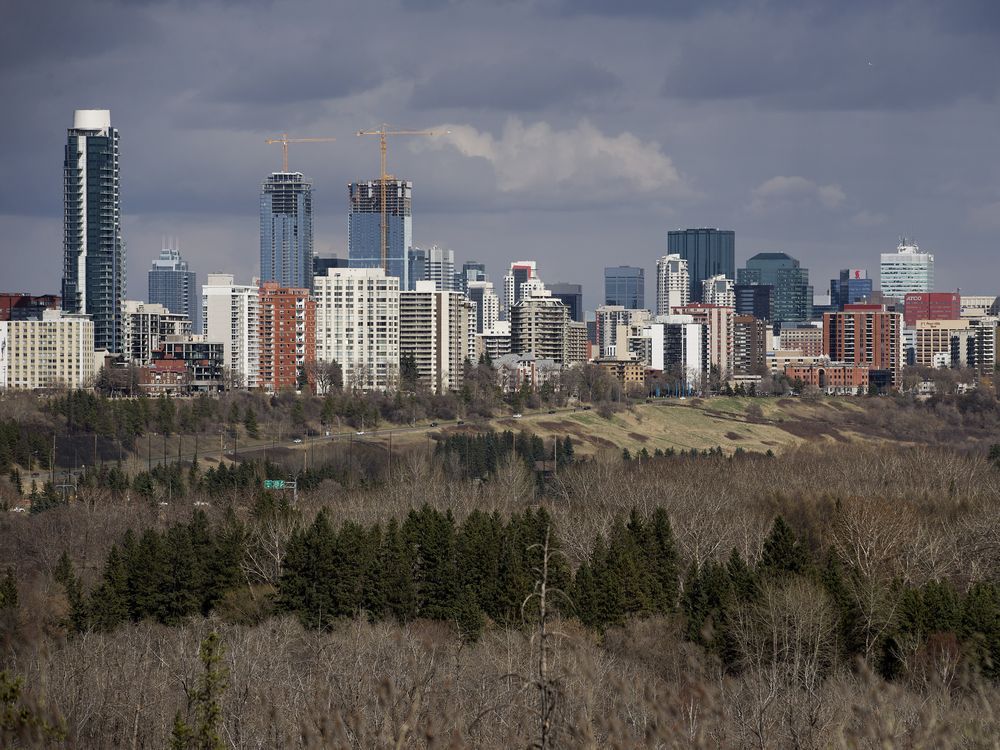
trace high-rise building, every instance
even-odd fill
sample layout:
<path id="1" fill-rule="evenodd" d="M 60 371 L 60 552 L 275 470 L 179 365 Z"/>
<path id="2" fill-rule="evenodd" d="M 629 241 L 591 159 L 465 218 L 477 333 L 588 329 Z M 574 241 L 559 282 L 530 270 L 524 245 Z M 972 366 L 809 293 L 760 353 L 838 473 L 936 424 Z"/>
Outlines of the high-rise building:
<path id="1" fill-rule="evenodd" d="M 582 285 L 578 284 L 558 282 L 548 285 L 548 289 L 551 293 L 552 297 L 560 300 L 569 308 L 570 321 L 585 322 L 585 313 L 583 305 Z"/>
<path id="2" fill-rule="evenodd" d="M 497 321 L 493 327 L 475 335 L 475 361 L 479 361 L 481 357 L 485 356 L 494 361 L 505 355 L 511 354 L 510 321 Z"/>
<path id="3" fill-rule="evenodd" d="M 480 334 L 493 329 L 499 319 L 499 300 L 493 289 L 492 281 L 468 281 L 466 293 L 471 302 L 475 303 L 475 332 Z"/>
<path id="4" fill-rule="evenodd" d="M 629 352 L 647 367 L 654 370 L 671 373 L 677 376 L 678 391 L 688 392 L 700 386 L 709 369 L 708 352 L 708 339 L 705 326 L 688 315 L 663 315 L 637 326 L 633 326 L 628 338 Z"/>
<path id="5" fill-rule="evenodd" d="M 98 369 L 95 355 L 94 322 L 85 315 L 64 313 L 60 310 L 45 309 L 40 319 L 0 321 L 0 390 L 13 389 L 69 388 L 76 389 L 92 387 Z"/>
<path id="6" fill-rule="evenodd" d="M 628 309 L 645 309 L 645 284 L 643 268 L 627 266 L 617 266 L 615 267 L 606 267 L 604 271 L 605 293 L 604 305 L 620 305 Z"/>
<path id="7" fill-rule="evenodd" d="M 624 352 L 618 353 L 619 329 L 646 323 L 650 318 L 650 311 L 643 309 L 629 309 L 619 305 L 602 305 L 595 310 L 595 319 L 596 327 L 595 336 L 597 356 L 603 359 L 624 358 Z"/>
<path id="8" fill-rule="evenodd" d="M 764 371 L 766 355 L 766 324 L 764 320 L 758 319 L 751 315 L 735 315 L 734 320 L 734 374 L 760 374 Z"/>
<path id="9" fill-rule="evenodd" d="M 410 290 L 415 290 L 417 283 L 428 279 L 428 270 L 429 254 L 427 250 L 415 247 L 412 247 L 407 250 L 407 271 L 408 277 L 405 284 L 401 279 L 400 287 L 401 291 Z"/>
<path id="10" fill-rule="evenodd" d="M 731 230 L 722 230 L 711 228 L 669 230 L 667 240 L 667 254 L 677 254 L 683 259 L 688 261 L 689 280 L 690 284 L 689 302 L 701 301 L 702 282 L 711 276 L 722 275 L 728 278 L 735 278 L 736 271 L 735 260 L 735 233 Z"/>
<path id="11" fill-rule="evenodd" d="M 830 304 L 834 311 L 842 311 L 845 304 L 854 304 L 870 299 L 873 289 L 873 284 L 865 269 L 844 269 L 839 272 L 839 277 L 830 281 Z"/>
<path id="12" fill-rule="evenodd" d="M 533 260 L 511 262 L 508 273 L 504 276 L 504 294 L 501 311 L 504 318 L 509 320 L 510 310 L 514 304 L 521 300 L 525 292 L 533 293 L 545 288 L 537 274 L 537 262 Z"/>
<path id="13" fill-rule="evenodd" d="M 161 348 L 162 341 L 169 336 L 186 336 L 191 334 L 192 324 L 190 319 L 186 314 L 173 312 L 161 304 L 146 303 L 141 301 L 125 300 L 123 304 L 122 329 L 122 354 L 134 365 L 149 365 L 153 359 L 153 353 Z"/>
<path id="14" fill-rule="evenodd" d="M 455 278 L 454 265 L 454 251 L 443 248 L 433 244 L 427 251 L 427 265 L 425 279 L 434 283 L 435 289 L 442 291 L 454 291 Z"/>
<path id="15" fill-rule="evenodd" d="M 316 358 L 318 362 L 336 362 L 342 367 L 344 388 L 360 391 L 383 390 L 396 386 L 399 377 L 400 286 L 398 277 L 385 275 L 381 268 L 330 269 L 326 276 L 314 278 L 314 295 L 317 303 L 316 320 Z"/>
<path id="16" fill-rule="evenodd" d="M 973 368 L 981 376 L 992 376 L 996 366 L 997 322 L 995 318 L 978 320 L 968 319 L 939 320 L 923 319 L 917 321 L 915 328 L 915 365 L 926 367 Z"/>
<path id="17" fill-rule="evenodd" d="M 119 132 L 111 126 L 110 110 L 76 110 L 64 152 L 64 253 L 62 283 L 62 309 L 67 312 L 89 314 L 94 322 L 94 340 L 96 348 L 117 353 L 121 348 L 121 311 L 126 292 L 126 254 L 122 231 L 120 195 Z"/>
<path id="18" fill-rule="evenodd" d="M 461 272 L 458 276 L 459 281 L 457 289 L 464 292 L 467 291 L 467 286 L 469 282 L 476 281 L 486 281 L 487 277 L 485 264 L 477 261 L 466 261 L 462 266 Z"/>
<path id="19" fill-rule="evenodd" d="M 783 322 L 807 322 L 812 318 L 813 288 L 809 284 L 809 274 L 808 269 L 801 268 L 798 260 L 782 252 L 763 252 L 755 255 L 748 260 L 745 268 L 740 268 L 736 275 L 739 285 L 768 285 L 773 287 L 771 323 L 777 328 Z"/>
<path id="20" fill-rule="evenodd" d="M 759 320 L 770 321 L 772 316 L 773 286 L 769 285 L 749 284 L 743 284 L 737 283 L 734 287 L 735 306 L 737 315 L 751 315 Z"/>
<path id="21" fill-rule="evenodd" d="M 921 252 L 919 246 L 911 240 L 901 238 L 895 253 L 882 253 L 880 259 L 880 283 L 882 294 L 886 297 L 891 297 L 902 300 L 907 293 L 926 293 L 932 291 L 934 286 L 934 254 Z"/>
<path id="22" fill-rule="evenodd" d="M 277 282 L 262 282 L 259 289 L 259 342 L 260 360 L 258 382 L 260 387 L 271 393 L 298 389 L 302 377 L 309 377 L 307 365 L 315 361 L 315 317 L 316 303 L 310 296 L 309 289 L 281 287 Z"/>
<path id="23" fill-rule="evenodd" d="M 36 296 L 25 293 L 0 293 L 0 321 L 19 320 L 40 320 L 45 309 L 61 309 L 61 298 L 57 295 L 46 295 Z"/>
<path id="24" fill-rule="evenodd" d="M 312 208 L 312 185 L 300 172 L 274 172 L 262 184 L 260 199 L 260 256 L 261 282 L 276 282 L 280 287 L 293 288 L 310 288 L 314 262 Z"/>
<path id="25" fill-rule="evenodd" d="M 558 363 L 566 363 L 567 353 L 567 328 L 570 323 L 568 309 L 561 301 L 550 296 L 532 296 L 523 298 L 512 306 L 510 322 L 511 332 L 511 351 L 516 354 L 532 354 L 538 358 L 550 359 Z"/>
<path id="26" fill-rule="evenodd" d="M 735 292 L 733 279 L 727 278 L 721 275 L 716 275 L 707 279 L 702 282 L 703 291 L 702 295 L 702 299 L 705 304 L 708 304 L 735 308 Z"/>
<path id="27" fill-rule="evenodd" d="M 234 388 L 254 389 L 258 387 L 260 359 L 259 336 L 259 290 L 256 282 L 249 285 L 235 284 L 233 274 L 208 274 L 202 289 L 202 318 L 206 339 L 210 341 L 222 341 L 224 346 L 224 365 L 226 369 L 228 385 Z"/>
<path id="28" fill-rule="evenodd" d="M 339 258 L 336 254 L 328 256 L 321 256 L 316 254 L 313 260 L 313 277 L 326 275 L 327 271 L 332 268 L 336 269 L 349 267 L 349 262 L 347 258 Z"/>
<path id="29" fill-rule="evenodd" d="M 149 303 L 161 305 L 173 313 L 185 316 L 191 321 L 192 332 L 200 332 L 200 321 L 201 303 L 196 282 L 196 273 L 190 270 L 187 263 L 177 250 L 166 248 L 160 251 L 159 258 L 153 261 L 151 269 L 147 273 Z"/>
<path id="30" fill-rule="evenodd" d="M 692 303 L 677 310 L 679 314 L 691 316 L 694 322 L 702 324 L 706 328 L 708 340 L 708 359 L 710 367 L 715 368 L 720 378 L 725 379 L 734 373 L 734 308 L 704 303 Z"/>
<path id="31" fill-rule="evenodd" d="M 834 361 L 868 366 L 870 371 L 879 370 L 889 373 L 891 384 L 898 384 L 902 358 L 902 317 L 899 313 L 889 312 L 881 305 L 855 304 L 846 306 L 842 312 L 825 314 L 823 324 L 823 355 Z"/>
<path id="32" fill-rule="evenodd" d="M 381 249 L 382 185 L 378 179 L 366 182 L 354 182 L 349 185 L 350 214 L 349 219 L 349 259 L 351 268 L 382 268 Z M 386 183 L 385 195 L 387 227 L 386 242 L 386 273 L 398 279 L 403 289 L 410 279 L 408 250 L 412 245 L 412 182 L 390 178 Z"/>
<path id="33" fill-rule="evenodd" d="M 904 323 L 907 328 L 914 328 L 918 320 L 956 320 L 962 316 L 962 298 L 958 292 L 928 292 L 926 293 L 907 293 L 904 298 Z"/>
<path id="34" fill-rule="evenodd" d="M 656 315 L 669 315 L 674 308 L 688 304 L 690 300 L 690 279 L 687 260 L 683 259 L 679 254 L 674 253 L 662 256 L 657 260 Z"/>
<path id="35" fill-rule="evenodd" d="M 401 292 L 399 296 L 399 343 L 400 357 L 412 355 L 418 378 L 435 393 L 459 390 L 463 385 L 465 360 L 475 357 L 473 305 L 461 292 L 436 289 L 435 282 L 426 280 L 418 282 L 416 290 Z"/>

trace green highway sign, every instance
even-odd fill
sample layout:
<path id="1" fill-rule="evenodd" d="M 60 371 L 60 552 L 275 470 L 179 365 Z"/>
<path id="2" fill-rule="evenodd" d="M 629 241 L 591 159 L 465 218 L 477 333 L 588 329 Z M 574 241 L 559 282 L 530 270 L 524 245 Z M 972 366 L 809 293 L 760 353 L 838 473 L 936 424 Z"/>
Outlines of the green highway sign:
<path id="1" fill-rule="evenodd" d="M 277 489 L 275 490 L 285 489 L 285 480 L 264 480 L 264 488 L 267 489 Z"/>

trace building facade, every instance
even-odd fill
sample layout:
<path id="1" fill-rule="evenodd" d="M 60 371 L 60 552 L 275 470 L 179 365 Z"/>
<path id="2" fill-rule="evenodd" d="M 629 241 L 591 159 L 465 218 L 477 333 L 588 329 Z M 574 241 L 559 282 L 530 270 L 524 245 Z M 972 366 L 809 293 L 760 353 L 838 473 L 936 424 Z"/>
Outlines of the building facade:
<path id="1" fill-rule="evenodd" d="M 548 289 L 551 293 L 552 297 L 560 300 L 569 309 L 570 321 L 585 322 L 585 313 L 583 302 L 582 285 L 578 284 L 561 282 L 548 285 Z"/>
<path id="2" fill-rule="evenodd" d="M 201 306 L 196 279 L 196 273 L 190 270 L 187 263 L 177 250 L 164 248 L 147 273 L 148 301 L 153 304 L 161 305 L 173 313 L 185 316 L 190 320 L 193 332 L 200 332 L 200 318 Z"/>
<path id="3" fill-rule="evenodd" d="M 329 269 L 327 276 L 314 278 L 314 294 L 316 301 L 316 360 L 322 362 L 338 362 L 342 368 L 344 387 L 356 391 L 384 390 L 395 387 L 398 382 L 400 340 L 399 277 L 384 274 L 381 268 Z"/>
<path id="4" fill-rule="evenodd" d="M 733 319 L 733 340 L 734 358 L 733 373 L 742 375 L 761 374 L 765 366 L 767 333 L 765 321 L 758 319 L 751 315 L 735 315 Z"/>
<path id="5" fill-rule="evenodd" d="M 537 269 L 537 262 L 532 260 L 511 262 L 508 272 L 504 277 L 504 292 L 502 302 L 501 313 L 503 320 L 510 320 L 510 310 L 513 305 L 520 301 L 526 292 L 530 293 L 544 289 L 544 285 L 538 276 Z"/>
<path id="6" fill-rule="evenodd" d="M 806 355 L 813 356 L 822 355 L 824 350 L 824 332 L 822 326 L 806 325 L 793 325 L 791 326 L 783 326 L 780 331 L 780 349 L 786 351 L 799 351 Z"/>
<path id="7" fill-rule="evenodd" d="M 381 249 L 382 186 L 380 180 L 364 182 L 354 182 L 349 185 L 350 211 L 348 233 L 350 268 L 382 268 Z M 405 289 L 410 277 L 408 252 L 412 245 L 412 182 L 390 178 L 385 184 L 386 228 L 387 235 L 385 272 L 399 281 L 400 287 Z"/>
<path id="8" fill-rule="evenodd" d="M 735 278 L 736 273 L 735 258 L 735 233 L 731 230 L 721 230 L 713 228 L 693 228 L 668 231 L 667 254 L 677 254 L 688 262 L 689 282 L 689 302 L 701 302 L 702 282 L 706 279 L 716 275 L 722 275 L 728 278 Z"/>
<path id="9" fill-rule="evenodd" d="M 932 291 L 934 286 L 934 254 L 921 252 L 919 246 L 913 241 L 903 238 L 898 245 L 895 253 L 882 253 L 880 257 L 880 283 L 882 294 L 887 297 L 892 297 L 902 301 L 907 293 L 927 293 Z"/>
<path id="10" fill-rule="evenodd" d="M 499 299 L 494 291 L 492 282 L 486 281 L 468 281 L 466 292 L 468 298 L 476 305 L 475 332 L 479 334 L 494 328 L 499 319 Z"/>
<path id="11" fill-rule="evenodd" d="M 512 353 L 521 355 L 530 353 L 541 359 L 550 359 L 561 364 L 567 360 L 567 331 L 569 323 L 569 315 L 567 307 L 560 301 L 551 297 L 535 296 L 521 299 L 511 309 L 511 345 Z"/>
<path id="12" fill-rule="evenodd" d="M 708 342 L 708 366 L 715 369 L 721 379 L 726 379 L 734 372 L 735 356 L 734 325 L 735 313 L 733 308 L 701 303 L 692 303 L 677 310 L 678 314 L 689 315 L 696 322 L 706 327 Z"/>
<path id="13" fill-rule="evenodd" d="M 825 314 L 823 324 L 824 344 L 823 355 L 836 362 L 868 366 L 870 371 L 887 371 L 890 375 L 892 384 L 898 386 L 902 359 L 902 316 L 898 313 L 886 311 L 882 305 L 855 304 L 846 306 L 842 312 Z"/>
<path id="14" fill-rule="evenodd" d="M 62 293 L 62 308 L 66 313 L 89 314 L 94 323 L 95 348 L 117 353 L 121 351 L 121 311 L 126 292 L 126 251 L 122 231 L 120 192 L 119 132 L 111 126 L 109 110 L 76 110 L 64 151 L 64 217 Z"/>
<path id="15" fill-rule="evenodd" d="M 260 269 L 262 282 L 274 282 L 285 288 L 311 288 L 314 261 L 313 240 L 312 185 L 300 172 L 274 172 L 262 184 L 260 198 Z"/>
<path id="16" fill-rule="evenodd" d="M 57 295 L 44 295 L 36 296 L 25 293 L 0 293 L 0 321 L 41 319 L 44 311 L 48 309 L 61 309 L 61 298 Z"/>
<path id="17" fill-rule="evenodd" d="M 308 380 L 308 365 L 315 361 L 316 303 L 310 296 L 309 289 L 281 287 L 277 282 L 262 282 L 259 288 L 259 303 L 258 307 L 260 359 L 258 381 L 259 387 L 271 393 L 287 390 L 298 390 L 301 382 Z"/>
<path id="18" fill-rule="evenodd" d="M 771 316 L 770 322 L 776 327 L 785 322 L 807 322 L 812 319 L 813 288 L 809 283 L 809 274 L 808 269 L 801 268 L 799 261 L 783 252 L 766 252 L 756 254 L 748 260 L 745 268 L 741 268 L 737 273 L 737 280 L 740 285 L 764 285 L 773 287 Z"/>
<path id="19" fill-rule="evenodd" d="M 904 323 L 907 328 L 914 328 L 919 320 L 956 320 L 962 317 L 962 302 L 960 294 L 956 292 L 939 292 L 911 293 L 904 295 Z"/>
<path id="20" fill-rule="evenodd" d="M 656 315 L 670 315 L 673 309 L 690 303 L 690 278 L 687 261 L 678 254 L 671 254 L 660 257 L 657 261 L 656 270 Z"/>
<path id="21" fill-rule="evenodd" d="M 162 305 L 130 300 L 123 302 L 122 329 L 122 353 L 132 365 L 147 365 L 152 362 L 154 352 L 161 348 L 162 342 L 167 336 L 184 336 L 192 334 L 192 323 L 186 315 L 174 313 Z"/>
<path id="22" fill-rule="evenodd" d="M 735 296 L 734 281 L 721 275 L 717 275 L 709 278 L 703 281 L 703 288 L 702 301 L 706 304 L 735 308 Z"/>
<path id="23" fill-rule="evenodd" d="M 202 315 L 204 331 L 208 340 L 223 342 L 226 388 L 256 389 L 259 384 L 260 349 L 259 334 L 259 292 L 257 284 L 245 285 L 235 284 L 233 274 L 208 274 L 202 289 Z"/>
<path id="24" fill-rule="evenodd" d="M 734 287 L 735 307 L 737 315 L 751 315 L 759 320 L 770 322 L 772 318 L 773 291 L 774 287 L 770 285 L 744 284 L 737 283 Z"/>
<path id="25" fill-rule="evenodd" d="M 870 301 L 873 290 L 873 283 L 865 269 L 844 269 L 840 271 L 837 279 L 832 279 L 830 283 L 830 304 L 832 308 L 831 312 L 840 312 L 846 304 L 853 304 L 865 301 Z"/>
<path id="26" fill-rule="evenodd" d="M 9 389 L 28 390 L 54 388 L 78 389 L 92 387 L 97 373 L 95 353 L 94 323 L 89 317 L 50 309 L 43 312 L 41 319 L 0 321 L 0 390 Z"/>
<path id="27" fill-rule="evenodd" d="M 649 321 L 651 317 L 650 312 L 644 309 L 629 309 L 619 305 L 602 305 L 595 310 L 596 336 L 596 354 L 599 359 L 614 359 L 619 358 L 617 347 L 619 339 L 619 328 L 643 324 Z"/>
<path id="28" fill-rule="evenodd" d="M 605 267 L 604 274 L 605 293 L 604 300 L 604 305 L 619 305 L 629 309 L 645 309 L 645 286 L 644 269 L 639 267 L 623 266 Z"/>
<path id="29" fill-rule="evenodd" d="M 168 336 L 161 343 L 161 348 L 153 354 L 154 380 L 156 367 L 165 372 L 172 372 L 176 368 L 161 363 L 168 362 L 173 363 L 182 362 L 186 371 L 186 392 L 201 393 L 219 392 L 224 386 L 225 358 L 223 341 L 210 341 L 203 335 L 190 335 L 188 336 Z"/>
<path id="30" fill-rule="evenodd" d="M 464 381 L 465 361 L 475 358 L 474 319 L 474 306 L 461 292 L 438 290 L 432 281 L 419 281 L 416 290 L 401 292 L 399 302 L 399 340 L 400 356 L 412 356 L 418 379 L 435 393 L 443 393 L 460 389 Z"/>

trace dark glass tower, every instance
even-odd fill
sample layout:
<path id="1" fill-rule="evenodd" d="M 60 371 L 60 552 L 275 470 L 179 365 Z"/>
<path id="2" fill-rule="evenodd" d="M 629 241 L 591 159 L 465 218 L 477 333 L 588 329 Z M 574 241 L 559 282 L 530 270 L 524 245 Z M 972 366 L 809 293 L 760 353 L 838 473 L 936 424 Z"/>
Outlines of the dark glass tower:
<path id="1" fill-rule="evenodd" d="M 119 157 L 119 133 L 110 124 L 110 110 L 75 110 L 73 127 L 69 129 L 64 155 L 64 251 L 62 285 L 62 304 L 64 312 L 89 314 L 94 322 L 95 348 L 118 353 L 121 349 L 122 305 L 126 291 L 126 257 L 121 225 Z"/>
<path id="2" fill-rule="evenodd" d="M 275 172 L 263 183 L 260 198 L 260 250 L 261 282 L 274 281 L 287 288 L 311 288 L 313 271 L 312 185 L 299 172 Z"/>
<path id="3" fill-rule="evenodd" d="M 739 269 L 737 282 L 741 285 L 767 285 L 773 287 L 771 322 L 777 327 L 783 322 L 804 322 L 812 319 L 813 287 L 809 285 L 809 274 L 808 269 L 801 268 L 798 260 L 782 252 L 765 252 L 756 254 L 748 260 L 745 268 Z"/>
<path id="4" fill-rule="evenodd" d="M 867 272 L 863 269 L 844 269 L 839 272 L 839 278 L 831 280 L 830 290 L 831 298 L 831 307 L 836 311 L 843 311 L 844 305 L 856 303 L 864 299 L 870 299 L 873 291 L 873 280 L 867 277 Z"/>
<path id="5" fill-rule="evenodd" d="M 731 230 L 722 230 L 711 228 L 695 228 L 668 231 L 667 254 L 679 254 L 681 258 L 688 261 L 690 292 L 690 302 L 702 302 L 702 281 L 719 274 L 731 279 L 735 279 L 735 232 Z"/>
<path id="6" fill-rule="evenodd" d="M 569 314 L 570 320 L 580 322 L 585 322 L 584 315 L 582 288 L 580 284 L 563 283 L 554 283 L 547 286 L 554 298 L 561 300 L 569 309 Z"/>
<path id="7" fill-rule="evenodd" d="M 163 249 L 158 259 L 153 261 L 152 267 L 148 272 L 148 302 L 165 306 L 172 313 L 184 315 L 192 322 L 192 332 L 200 333 L 200 314 L 201 301 L 197 289 L 195 272 L 189 270 L 187 262 L 182 259 L 179 251 L 171 249 Z"/>
<path id="8" fill-rule="evenodd" d="M 645 309 L 644 294 L 644 269 L 636 267 L 625 266 L 605 267 L 605 305 L 620 305 L 628 309 Z"/>
<path id="9" fill-rule="evenodd" d="M 366 182 L 356 182 L 349 185 L 350 214 L 349 219 L 349 262 L 351 268 L 381 268 L 381 200 L 382 188 L 378 179 Z M 394 276 L 400 280 L 400 287 L 405 288 L 410 278 L 408 249 L 412 246 L 412 182 L 400 180 L 389 180 L 385 186 L 387 229 L 387 275 Z"/>

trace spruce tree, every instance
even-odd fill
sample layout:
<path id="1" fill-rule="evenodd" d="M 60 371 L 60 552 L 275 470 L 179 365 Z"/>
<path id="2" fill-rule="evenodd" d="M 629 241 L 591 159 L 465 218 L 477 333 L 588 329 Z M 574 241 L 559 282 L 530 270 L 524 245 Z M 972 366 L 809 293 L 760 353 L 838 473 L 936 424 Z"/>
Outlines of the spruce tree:
<path id="1" fill-rule="evenodd" d="M 809 566 L 809 559 L 806 551 L 784 519 L 779 514 L 774 521 L 770 534 L 764 543 L 759 568 L 764 575 L 776 577 L 789 574 L 801 574 L 806 572 Z"/>
<path id="2" fill-rule="evenodd" d="M 12 569 L 8 568 L 2 580 L 0 580 L 0 610 L 9 608 L 12 609 L 17 609 L 18 605 L 18 591 L 16 581 L 14 577 Z"/>
<path id="3" fill-rule="evenodd" d="M 417 617 L 417 594 L 414 582 L 414 553 L 411 546 L 406 540 L 395 519 L 391 519 L 387 526 L 382 545 L 379 568 L 381 574 L 378 579 L 383 590 L 381 596 L 385 602 L 385 611 L 399 622 L 403 623 Z"/>
<path id="4" fill-rule="evenodd" d="M 249 438 L 256 439 L 259 437 L 259 428 L 255 413 L 252 407 L 248 404 L 243 421 L 244 427 Z"/>

